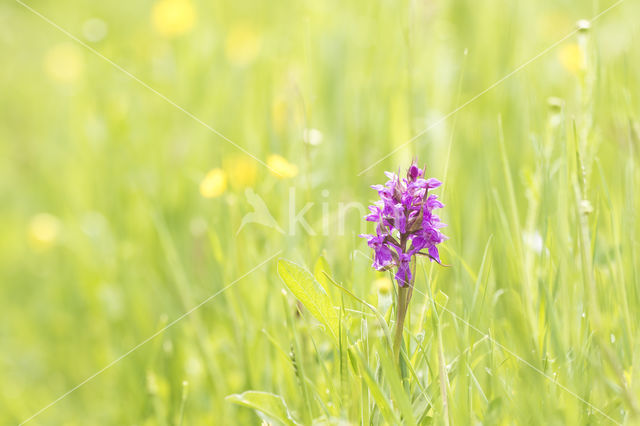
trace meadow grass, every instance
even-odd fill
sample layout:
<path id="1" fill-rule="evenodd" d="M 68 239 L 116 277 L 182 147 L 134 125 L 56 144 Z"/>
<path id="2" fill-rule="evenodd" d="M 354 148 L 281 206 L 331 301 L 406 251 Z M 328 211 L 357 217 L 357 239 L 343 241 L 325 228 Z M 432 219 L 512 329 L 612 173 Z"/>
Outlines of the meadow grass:
<path id="1" fill-rule="evenodd" d="M 640 143 L 640 30 L 638 1 L 405 1 L 243 1 L 159 0 L 155 2 L 24 2 L 30 7 L 86 44 L 85 48 L 18 1 L 9 0 L 0 4 L 0 105 L 0 274 L 0 424 L 131 424 L 140 425 L 259 424 L 260 417 L 276 424 L 637 424 L 640 420 L 640 246 Z M 376 197 L 369 186 L 384 181 L 383 171 L 407 167 L 412 157 L 427 165 L 427 174 L 445 182 L 437 192 L 446 205 L 441 214 L 449 240 L 440 246 L 445 267 L 420 260 L 399 363 L 390 350 L 396 291 L 388 275 L 373 270 L 366 242 L 356 236 L 370 230 L 362 220 L 363 208 Z M 242 222 L 259 202 L 268 210 L 272 222 Z M 313 233 L 291 218 L 311 202 L 304 216 Z M 576 33 L 576 22 L 596 16 L 605 13 Z"/>

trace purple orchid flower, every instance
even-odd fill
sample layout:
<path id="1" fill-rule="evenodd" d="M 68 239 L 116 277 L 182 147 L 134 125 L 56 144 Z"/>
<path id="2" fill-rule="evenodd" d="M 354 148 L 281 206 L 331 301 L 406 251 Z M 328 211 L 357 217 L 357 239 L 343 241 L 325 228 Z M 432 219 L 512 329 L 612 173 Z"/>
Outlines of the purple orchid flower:
<path id="1" fill-rule="evenodd" d="M 424 179 L 424 169 L 420 169 L 414 161 L 409 168 L 405 178 L 400 178 L 396 173 L 384 172 L 389 179 L 384 185 L 372 185 L 381 199 L 369 207 L 370 213 L 364 219 L 377 223 L 376 234 L 360 236 L 367 239 L 368 244 L 374 251 L 374 261 L 372 267 L 379 271 L 396 268 L 395 278 L 400 287 L 411 286 L 413 282 L 411 264 L 415 255 L 427 256 L 433 261 L 441 263 L 437 246 L 448 238 L 438 230 L 445 226 L 432 210 L 444 207 L 436 195 L 428 193 L 430 189 L 438 188 L 442 183 L 434 178 Z"/>
<path id="2" fill-rule="evenodd" d="M 385 244 L 386 235 L 375 234 L 377 235 L 360 235 L 367 238 L 369 247 L 374 250 L 374 260 L 373 267 L 378 270 L 383 270 L 392 264 L 393 260 L 392 250 Z"/>

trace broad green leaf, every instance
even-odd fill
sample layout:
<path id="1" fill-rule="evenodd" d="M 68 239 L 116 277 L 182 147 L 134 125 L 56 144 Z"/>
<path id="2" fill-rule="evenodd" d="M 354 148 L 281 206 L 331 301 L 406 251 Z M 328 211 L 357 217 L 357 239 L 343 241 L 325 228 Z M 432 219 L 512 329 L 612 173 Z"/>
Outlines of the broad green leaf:
<path id="1" fill-rule="evenodd" d="M 278 261 L 277 271 L 279 275 L 285 284 L 293 294 L 307 309 L 317 320 L 323 324 L 336 340 L 338 340 L 339 332 L 339 322 L 337 313 L 333 306 L 329 297 L 322 289 L 309 272 L 295 263 L 282 259 Z"/>
<path id="2" fill-rule="evenodd" d="M 330 289 L 330 283 L 328 279 L 327 280 L 327 275 L 331 275 L 330 267 L 327 261 L 323 255 L 321 255 L 316 262 L 314 269 L 314 276 L 316 280 L 320 283 L 327 294 L 331 296 Z"/>
<path id="3" fill-rule="evenodd" d="M 286 425 L 297 425 L 299 424 L 292 416 L 285 402 L 281 396 L 267 392 L 257 391 L 247 391 L 241 394 L 233 394 L 226 397 L 227 401 L 254 409 L 265 415 L 271 419 L 276 420 Z"/>

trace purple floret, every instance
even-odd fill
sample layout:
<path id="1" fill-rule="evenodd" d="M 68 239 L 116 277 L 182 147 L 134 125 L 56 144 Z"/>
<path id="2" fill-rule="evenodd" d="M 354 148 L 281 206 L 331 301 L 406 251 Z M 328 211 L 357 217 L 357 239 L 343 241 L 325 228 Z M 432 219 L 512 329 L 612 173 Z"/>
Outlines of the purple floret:
<path id="1" fill-rule="evenodd" d="M 386 236 L 378 234 L 374 235 L 369 235 L 365 234 L 360 236 L 366 238 L 367 238 L 367 242 L 370 248 L 374 249 L 374 260 L 373 267 L 378 270 L 382 270 L 392 264 L 393 259 L 391 250 L 388 245 L 385 244 L 385 240 Z"/>

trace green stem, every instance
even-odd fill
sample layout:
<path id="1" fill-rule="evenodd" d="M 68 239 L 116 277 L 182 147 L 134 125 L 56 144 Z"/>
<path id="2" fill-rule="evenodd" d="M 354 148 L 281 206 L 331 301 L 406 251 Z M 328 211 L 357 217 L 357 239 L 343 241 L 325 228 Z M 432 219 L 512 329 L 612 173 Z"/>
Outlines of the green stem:
<path id="1" fill-rule="evenodd" d="M 398 299 L 396 313 L 396 319 L 393 343 L 393 350 L 397 361 L 399 361 L 403 331 L 409 300 L 408 296 L 409 294 L 409 286 L 401 287 L 398 284 Z"/>
<path id="2" fill-rule="evenodd" d="M 446 363 L 444 358 L 444 354 L 442 338 L 440 318 L 438 317 L 436 321 L 438 345 L 438 358 L 440 382 L 440 387 L 443 411 L 443 415 L 444 425 L 447 426 L 449 425 L 448 399 L 447 393 L 448 381 L 446 370 Z"/>

